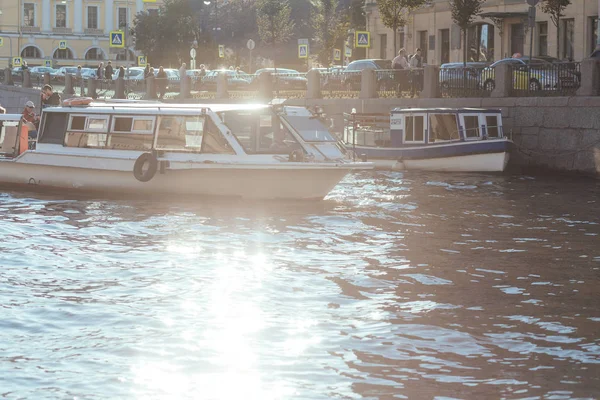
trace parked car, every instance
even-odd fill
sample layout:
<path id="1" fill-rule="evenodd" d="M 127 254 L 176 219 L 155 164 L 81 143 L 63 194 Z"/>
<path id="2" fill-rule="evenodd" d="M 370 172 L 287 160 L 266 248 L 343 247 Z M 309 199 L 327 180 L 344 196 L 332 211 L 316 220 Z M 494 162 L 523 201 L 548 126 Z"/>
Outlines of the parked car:
<path id="1" fill-rule="evenodd" d="M 532 58 L 530 63 L 527 59 L 519 58 L 505 58 L 494 63 L 482 71 L 480 79 L 485 90 L 493 90 L 495 86 L 495 67 L 501 64 L 507 64 L 512 66 L 513 70 L 513 89 L 534 91 L 541 90 L 556 90 L 560 88 L 573 87 L 576 83 L 577 79 L 573 72 L 566 69 L 555 68 L 552 64 L 544 60 Z"/>
<path id="2" fill-rule="evenodd" d="M 51 79 L 57 82 L 65 83 L 65 77 L 66 73 L 68 73 L 74 76 L 76 75 L 77 71 L 77 67 L 68 67 L 62 66 L 64 67 L 61 67 L 53 73 L 51 73 Z"/>
<path id="3" fill-rule="evenodd" d="M 377 89 L 379 90 L 396 87 L 396 74 L 401 73 L 395 71 L 404 71 L 402 70 L 396 70 L 392 71 L 392 64 L 391 60 L 379 59 L 364 59 L 350 62 L 344 71 L 343 84 L 348 90 L 360 90 L 361 82 L 361 77 L 362 71 L 367 69 L 384 70 L 385 72 L 381 73 L 377 73 Z"/>
<path id="4" fill-rule="evenodd" d="M 477 89 L 481 88 L 480 75 L 481 77 L 481 70 L 489 65 L 489 63 L 483 62 L 467 62 L 465 67 L 465 63 L 461 62 L 456 62 L 452 63 L 445 63 L 440 66 L 439 75 L 439 79 L 440 85 L 443 90 L 454 89 Z"/>
<path id="5" fill-rule="evenodd" d="M 128 69 L 124 67 L 125 71 L 125 74 L 124 79 L 127 80 L 143 81 L 145 78 L 144 73 L 145 69 L 141 67 L 129 67 L 129 69 Z M 119 68 L 115 68 L 114 72 L 113 73 L 112 79 L 115 80 L 118 78 L 119 74 Z"/>
<path id="6" fill-rule="evenodd" d="M 216 90 L 217 78 L 220 73 L 225 73 L 227 76 L 228 88 L 236 90 L 244 90 L 249 89 L 252 81 L 252 77 L 243 71 L 228 70 L 225 69 L 221 70 L 212 70 L 207 73 L 201 80 L 201 90 Z"/>
<path id="7" fill-rule="evenodd" d="M 38 78 L 42 79 L 44 75 L 44 74 L 48 73 L 52 74 L 56 70 L 54 69 L 49 67 L 41 66 L 36 66 L 31 68 L 30 69 L 30 75 L 32 79 L 38 79 Z"/>
<path id="8" fill-rule="evenodd" d="M 263 68 L 258 70 L 257 70 L 252 81 L 253 85 L 256 86 L 258 82 L 258 77 L 263 73 L 268 72 L 272 74 L 274 78 L 274 82 L 280 90 L 295 89 L 306 90 L 308 81 L 304 74 L 296 70 L 284 68 Z"/>
<path id="9" fill-rule="evenodd" d="M 343 81 L 345 68 L 341 66 L 332 66 L 334 67 L 324 68 L 326 67 L 312 68 L 320 72 L 321 76 L 321 84 L 322 88 L 326 90 L 330 90 L 341 89 Z"/>

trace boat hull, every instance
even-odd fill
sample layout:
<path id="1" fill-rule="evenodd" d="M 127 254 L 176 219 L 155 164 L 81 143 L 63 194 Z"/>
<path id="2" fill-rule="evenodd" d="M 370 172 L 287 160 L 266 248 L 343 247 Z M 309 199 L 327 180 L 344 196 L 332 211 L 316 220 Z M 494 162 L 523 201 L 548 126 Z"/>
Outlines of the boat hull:
<path id="1" fill-rule="evenodd" d="M 445 144 L 399 148 L 381 148 L 361 146 L 356 146 L 356 153 L 374 163 L 376 169 L 441 171 L 450 172 L 501 172 L 505 170 L 509 161 L 512 142 L 507 139 L 496 140 L 465 142 L 458 142 Z"/>
<path id="2" fill-rule="evenodd" d="M 316 200 L 323 199 L 351 169 L 342 167 L 304 167 L 300 165 L 295 168 L 291 165 L 284 169 L 247 166 L 221 166 L 209 164 L 187 169 L 167 169 L 163 173 L 157 172 L 153 179 L 144 183 L 137 180 L 131 171 L 104 169 L 94 169 L 21 163 L 3 160 L 0 164 L 0 183 L 4 186 L 26 186 L 34 190 L 47 190 L 60 189 L 71 192 L 75 192 L 114 195 L 131 195 L 152 198 L 159 196 L 207 196 L 257 199 Z"/>

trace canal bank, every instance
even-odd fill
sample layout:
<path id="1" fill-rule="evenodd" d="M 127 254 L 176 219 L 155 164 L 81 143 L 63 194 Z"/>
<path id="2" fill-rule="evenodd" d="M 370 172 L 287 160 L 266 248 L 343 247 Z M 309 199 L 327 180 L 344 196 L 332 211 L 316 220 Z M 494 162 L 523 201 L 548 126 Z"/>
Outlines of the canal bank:
<path id="1" fill-rule="evenodd" d="M 343 113 L 350 113 L 353 108 L 359 113 L 386 113 L 397 107 L 447 108 L 466 107 L 497 108 L 502 110 L 505 134 L 513 139 L 517 149 L 512 156 L 511 165 L 516 167 L 539 168 L 578 173 L 600 177 L 600 97 L 528 97 L 494 98 L 372 99 L 296 99 L 285 101 L 289 105 L 321 106 L 326 114 L 334 118 L 336 129 L 341 130 L 343 123 Z"/>

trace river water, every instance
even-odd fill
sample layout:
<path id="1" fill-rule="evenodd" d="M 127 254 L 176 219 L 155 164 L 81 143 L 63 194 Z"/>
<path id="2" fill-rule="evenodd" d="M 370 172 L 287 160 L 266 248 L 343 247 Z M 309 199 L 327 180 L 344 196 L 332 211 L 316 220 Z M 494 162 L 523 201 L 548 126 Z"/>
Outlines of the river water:
<path id="1" fill-rule="evenodd" d="M 527 399 L 600 398 L 600 182 L 592 179 L 497 175 L 459 175 L 379 172 L 350 175 L 322 203 L 158 202 L 150 200 L 94 199 L 31 193 L 0 192 L 0 397 L 11 399 L 476 399 L 488 398 Z"/>

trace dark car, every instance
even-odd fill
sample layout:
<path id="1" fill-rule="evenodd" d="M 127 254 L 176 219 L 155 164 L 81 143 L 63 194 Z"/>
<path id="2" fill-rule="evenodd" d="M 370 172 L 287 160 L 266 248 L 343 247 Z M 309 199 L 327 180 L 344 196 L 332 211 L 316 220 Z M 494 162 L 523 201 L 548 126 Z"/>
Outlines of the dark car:
<path id="1" fill-rule="evenodd" d="M 388 87 L 391 88 L 395 87 L 395 71 L 392 70 L 392 63 L 390 60 L 378 59 L 364 59 L 350 62 L 344 71 L 343 85 L 350 90 L 360 90 L 362 71 L 368 69 L 378 70 L 383 72 L 377 72 L 377 89 L 382 90 Z"/>
<path id="2" fill-rule="evenodd" d="M 258 78 L 262 73 L 269 72 L 273 77 L 273 82 L 279 90 L 293 89 L 306 90 L 308 81 L 305 75 L 296 70 L 284 68 L 264 68 L 256 71 L 253 83 L 254 87 L 258 82 Z"/>
<path id="3" fill-rule="evenodd" d="M 223 70 L 212 70 L 207 72 L 205 76 L 201 77 L 201 90 L 216 90 L 218 77 L 219 73 L 224 73 L 227 77 L 227 81 L 228 89 L 237 90 L 244 90 L 249 89 L 251 82 L 251 76 L 242 71 L 222 69 Z"/>
<path id="4" fill-rule="evenodd" d="M 465 63 L 461 62 L 453 62 L 440 65 L 439 76 L 440 87 L 444 90 L 460 88 L 458 89 L 477 89 L 481 87 L 480 76 L 483 69 L 489 65 L 489 63 L 483 62 L 467 62 L 465 68 Z"/>

